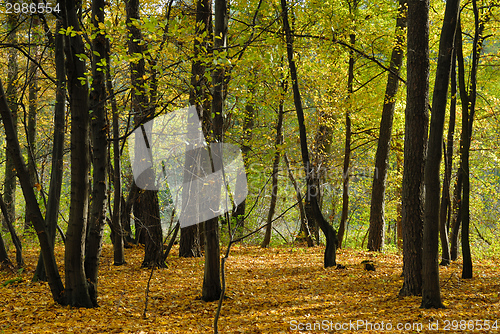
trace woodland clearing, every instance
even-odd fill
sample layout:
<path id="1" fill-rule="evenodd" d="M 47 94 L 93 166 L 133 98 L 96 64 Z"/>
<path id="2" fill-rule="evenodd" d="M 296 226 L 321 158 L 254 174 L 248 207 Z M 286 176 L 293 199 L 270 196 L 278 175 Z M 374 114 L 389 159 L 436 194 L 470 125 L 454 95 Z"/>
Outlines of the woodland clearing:
<path id="1" fill-rule="evenodd" d="M 438 332 L 445 332 L 447 324 L 450 332 L 461 332 L 460 326 L 467 322 L 469 332 L 496 332 L 500 323 L 500 279 L 498 275 L 499 259 L 488 259 L 475 262 L 475 278 L 466 280 L 461 279 L 461 261 L 453 262 L 449 267 L 440 267 L 441 289 L 446 309 L 420 309 L 420 297 L 397 298 L 403 281 L 401 276 L 402 256 L 391 253 L 377 253 L 348 249 L 338 251 L 338 260 L 346 269 L 322 268 L 322 247 L 302 248 L 288 246 L 267 249 L 238 245 L 233 248 L 226 266 L 227 289 L 219 323 L 220 333 L 311 333 L 334 332 L 344 324 L 344 332 L 382 332 L 398 332 L 397 325 L 413 326 L 413 330 L 403 332 L 430 332 L 428 324 L 439 324 Z M 143 252 L 141 247 L 127 249 L 127 265 L 113 266 L 111 245 L 105 245 L 101 259 L 98 293 L 99 308 L 90 309 L 63 307 L 53 302 L 47 283 L 31 283 L 38 253 L 35 249 L 25 250 L 26 268 L 22 273 L 5 271 L 0 271 L 1 292 L 3 303 L 0 313 L 0 333 L 208 333 L 213 331 L 213 321 L 217 302 L 207 303 L 200 300 L 203 269 L 203 258 L 178 258 L 176 247 L 168 259 L 168 268 L 154 271 L 150 286 L 147 318 L 143 317 L 146 284 L 152 270 L 140 268 Z M 373 260 L 376 271 L 366 271 L 360 263 L 367 259 Z M 56 251 L 59 263 L 63 262 L 63 247 L 57 246 Z M 478 330 L 479 325 L 487 324 L 489 319 L 490 330 Z M 316 330 L 306 330 L 316 324 Z"/>

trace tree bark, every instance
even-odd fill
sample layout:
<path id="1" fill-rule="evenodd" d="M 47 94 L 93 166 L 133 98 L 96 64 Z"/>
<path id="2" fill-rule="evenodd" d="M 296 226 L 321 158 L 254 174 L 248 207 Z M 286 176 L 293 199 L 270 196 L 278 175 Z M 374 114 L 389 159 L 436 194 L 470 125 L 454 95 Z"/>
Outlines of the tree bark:
<path id="1" fill-rule="evenodd" d="M 90 208 L 90 213 L 89 230 L 86 242 L 85 265 L 85 271 L 89 286 L 90 296 L 94 305 L 97 305 L 97 292 L 99 261 L 102 248 L 102 242 L 107 210 L 106 204 L 108 185 L 108 126 L 106 116 L 106 80 L 105 76 L 106 68 L 100 65 L 106 58 L 107 49 L 106 44 L 105 31 L 99 28 L 99 23 L 104 23 L 104 12 L 105 0 L 92 0 L 92 27 L 95 37 L 92 41 L 92 77 L 93 75 L 92 88 L 90 93 L 91 125 L 92 155 L 93 172 L 92 183 L 92 200 Z"/>
<path id="2" fill-rule="evenodd" d="M 162 262 L 163 248 L 163 243 L 161 223 L 158 200 L 158 192 L 154 187 L 156 176 L 150 160 L 149 162 L 150 166 L 140 177 L 145 179 L 144 184 L 148 185 L 147 189 L 140 189 L 133 205 L 134 215 L 136 218 L 136 242 L 145 242 L 145 253 L 142 266 L 147 267 L 154 266 L 163 267 L 166 265 Z M 154 108 L 150 108 L 145 85 L 145 62 L 143 56 L 140 60 L 130 62 L 130 73 L 132 88 L 132 113 L 134 117 L 134 122 L 136 127 L 140 126 L 144 128 L 146 133 L 152 132 L 153 121 L 146 126 L 142 125 L 152 117 L 154 113 Z M 140 17 L 139 12 L 139 0 L 125 0 L 127 20 L 126 21 L 129 34 L 128 45 L 128 51 L 130 55 L 139 53 L 142 54 L 146 53 L 142 33 L 138 26 Z M 137 151 L 139 148 L 136 140 L 136 152 L 135 157 L 139 156 Z"/>
<path id="3" fill-rule="evenodd" d="M 372 187 L 370 214 L 370 224 L 368 242 L 368 249 L 372 251 L 379 251 L 383 248 L 384 242 L 385 220 L 385 196 L 388 162 L 394 113 L 396 102 L 396 97 L 399 86 L 399 76 L 404 56 L 405 33 L 406 27 L 406 6 L 407 0 L 399 0 L 398 11 L 395 32 L 395 45 L 392 51 L 386 88 L 380 126 L 378 144 L 375 159 L 375 168 Z"/>
<path id="4" fill-rule="evenodd" d="M 202 290 L 202 300 L 207 301 L 219 300 L 222 291 L 220 277 L 220 256 L 218 226 L 219 217 L 215 217 L 205 222 L 205 255 L 204 278 Z M 212 125 L 213 136 L 210 141 L 216 144 L 211 146 L 212 172 L 224 169 L 222 162 L 223 122 L 224 99 L 225 71 L 225 66 L 216 61 L 216 65 L 212 72 L 213 93 L 212 96 L 212 107 L 211 114 L 213 114 Z M 228 27 L 229 5 L 227 0 L 215 0 L 214 33 L 214 49 L 225 50 L 227 43 L 227 33 Z M 220 184 L 212 196 L 212 202 L 218 207 L 220 200 L 220 193 L 222 184 Z M 217 57 L 214 53 L 214 58 Z"/>
<path id="5" fill-rule="evenodd" d="M 11 150 L 9 152 L 13 160 L 27 206 L 29 218 L 35 228 L 44 260 L 45 268 L 48 278 L 49 285 L 54 301 L 64 304 L 64 299 L 62 299 L 62 295 L 64 287 L 60 277 L 52 248 L 51 242 L 46 230 L 45 222 L 42 215 L 32 186 L 30 182 L 28 170 L 21 152 L 20 147 L 11 112 L 8 105 L 1 81 L 0 82 L 0 114 L 4 126 L 5 136 Z"/>
<path id="6" fill-rule="evenodd" d="M 121 216 L 122 209 L 121 166 L 120 157 L 119 126 L 119 113 L 117 103 L 111 78 L 110 65 L 110 48 L 109 41 L 107 38 L 106 43 L 106 88 L 109 96 L 111 96 L 111 106 L 113 130 L 113 163 L 114 167 L 113 172 L 113 186 L 114 190 L 113 205 L 113 209 L 111 222 L 112 230 L 112 239 L 114 254 L 114 265 L 121 265 L 126 264 L 124 250 L 124 241 L 125 231 L 122 225 Z"/>
<path id="7" fill-rule="evenodd" d="M 346 133 L 344 149 L 343 178 L 342 206 L 342 210 L 338 233 L 338 242 L 337 246 L 341 248 L 348 217 L 349 209 L 349 186 L 350 174 L 349 170 L 351 151 L 351 137 L 352 133 L 351 126 L 351 119 L 350 114 L 353 90 L 354 72 L 354 67 L 355 63 L 354 52 L 350 49 L 349 56 L 348 83 L 347 82 L 348 90 L 348 95 L 349 105 L 346 111 L 345 120 Z M 350 42 L 353 47 L 357 36 L 354 33 L 350 35 Z"/>
<path id="8" fill-rule="evenodd" d="M 435 83 L 434 87 L 431 119 L 426 162 L 424 175 L 425 195 L 422 265 L 422 308 L 445 308 L 441 300 L 439 278 L 439 214 L 440 203 L 439 199 L 440 187 L 440 167 L 442 154 L 443 134 L 452 59 L 452 54 L 460 4 L 460 0 L 447 0 L 441 33 Z"/>
<path id="9" fill-rule="evenodd" d="M 403 271 L 404 281 L 403 286 L 399 293 L 400 296 L 421 295 L 422 291 L 422 241 L 423 219 L 423 177 L 428 125 L 429 58 L 429 24 L 428 19 L 429 1 L 409 0 L 408 5 L 407 26 L 407 102 L 405 118 L 404 168 L 403 175 L 402 198 L 403 263 Z"/>
<path id="10" fill-rule="evenodd" d="M 24 268 L 24 260 L 22 254 L 22 244 L 14 228 L 13 223 L 10 216 L 6 205 L 1 194 L 0 195 L 0 207 L 4 218 L 6 223 L 14 245 L 16 250 L 16 263 L 18 268 Z M 1 242 L 0 253 L 0 263 L 6 263 L 10 264 L 10 260 L 8 258 L 7 253 L 5 249 L 5 246 L 2 238 Z"/>
<path id="11" fill-rule="evenodd" d="M 80 60 L 77 54 L 84 54 L 84 47 L 81 35 L 77 34 L 73 36 L 66 36 L 66 42 L 65 49 L 67 65 L 66 67 L 68 91 L 70 99 L 71 121 L 71 194 L 68 227 L 66 235 L 65 260 L 65 278 L 66 282 L 64 291 L 65 303 L 72 306 L 89 308 L 95 306 L 90 297 L 88 284 L 84 269 L 84 253 L 88 214 L 89 182 L 89 169 L 90 165 L 89 152 L 89 108 L 87 83 L 82 85 L 80 78 L 85 78 L 86 65 L 84 60 Z M 74 31 L 80 31 L 79 23 L 76 12 L 75 3 L 71 1 L 63 1 L 64 28 L 72 27 Z"/>
<path id="12" fill-rule="evenodd" d="M 440 209 L 439 226 L 441 243 L 442 257 L 440 265 L 446 266 L 450 264 L 450 259 L 451 259 L 448 235 L 449 227 L 449 218 L 451 215 L 451 206 L 450 189 L 453 159 L 454 134 L 456 114 L 456 97 L 457 93 L 456 88 L 456 45 L 453 51 L 450 79 L 451 98 L 450 105 L 450 112 L 448 126 L 447 140 L 444 152 L 445 162 L 445 173 L 443 179 L 442 195 Z"/>
<path id="13" fill-rule="evenodd" d="M 278 178 L 280 158 L 281 154 L 281 150 L 280 146 L 283 142 L 283 136 L 282 132 L 283 124 L 284 106 L 284 102 L 283 97 L 280 97 L 279 105 L 278 110 L 278 118 L 276 127 L 275 148 L 275 154 L 272 169 L 272 181 L 271 196 L 270 205 L 267 218 L 267 224 L 264 238 L 261 244 L 261 248 L 268 248 L 270 243 L 272 228 L 272 221 L 275 211 L 277 201 L 278 189 Z M 284 83 L 282 83 L 282 87 L 284 87 Z"/>
<path id="14" fill-rule="evenodd" d="M 66 83 L 65 74 L 64 45 L 64 36 L 56 33 L 54 41 L 55 67 L 57 84 L 56 89 L 56 101 L 54 109 L 54 131 L 51 175 L 45 220 L 47 225 L 47 229 L 52 245 L 54 245 L 59 212 L 63 173 L 63 171 L 65 124 Z M 33 278 L 33 281 L 48 281 L 41 252 Z M 63 26 L 62 21 L 58 19 L 55 30 L 59 31 Z"/>
<path id="15" fill-rule="evenodd" d="M 6 97 L 8 105 L 12 114 L 13 123 L 15 132 L 17 136 L 17 125 L 18 101 L 17 82 L 19 72 L 17 58 L 17 49 L 13 48 L 9 48 L 8 53 L 8 72 L 6 90 Z M 13 158 L 9 153 L 12 149 L 9 142 L 6 142 L 6 149 L 5 174 L 4 190 L 3 194 L 8 213 L 12 221 L 16 221 L 16 207 L 15 203 L 16 181 L 16 173 Z M 9 14 L 7 17 L 7 25 L 8 33 L 7 38 L 8 42 L 14 45 L 17 44 L 17 18 L 15 14 Z"/>
<path id="16" fill-rule="evenodd" d="M 282 13 L 283 17 L 283 26 L 286 38 L 287 54 L 293 90 L 294 102 L 298 118 L 302 158 L 306 174 L 307 194 L 307 200 L 310 201 L 316 221 L 324 234 L 326 239 L 326 247 L 324 255 L 324 267 L 336 266 L 336 256 L 337 236 L 336 232 L 323 216 L 319 207 L 318 199 L 319 195 L 319 189 L 314 182 L 309 157 L 306 132 L 303 109 L 298 83 L 298 79 L 296 67 L 293 56 L 293 47 L 292 34 L 288 20 L 287 0 L 281 0 Z"/>

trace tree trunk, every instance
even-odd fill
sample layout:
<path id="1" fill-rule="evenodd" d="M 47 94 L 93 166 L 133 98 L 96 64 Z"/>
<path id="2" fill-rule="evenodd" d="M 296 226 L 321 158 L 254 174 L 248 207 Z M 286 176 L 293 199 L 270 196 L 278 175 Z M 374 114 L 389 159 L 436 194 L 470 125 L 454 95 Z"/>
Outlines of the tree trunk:
<path id="1" fill-rule="evenodd" d="M 484 20 L 481 20 L 479 10 L 477 4 L 477 0 L 472 0 L 473 7 L 475 32 L 474 36 L 472 52 L 472 64 L 470 74 L 470 84 L 468 96 L 468 111 L 462 115 L 462 155 L 461 166 L 463 174 L 463 190 L 461 210 L 462 222 L 462 251 L 463 263 L 462 278 L 467 279 L 473 277 L 472 261 L 471 256 L 469 236 L 470 212 L 469 203 L 470 205 L 470 184 L 469 163 L 470 147 L 472 135 L 477 92 L 477 72 L 484 39 L 483 34 L 485 21 L 487 21 L 491 15 L 485 15 Z"/>
<path id="2" fill-rule="evenodd" d="M 205 255 L 204 278 L 202 290 L 202 300 L 207 301 L 219 300 L 222 291 L 220 277 L 220 256 L 218 226 L 218 217 L 215 217 L 205 222 Z M 213 136 L 211 141 L 216 145 L 210 145 L 211 149 L 212 169 L 213 173 L 223 169 L 222 160 L 223 124 L 224 98 L 224 85 L 227 84 L 225 77 L 226 73 L 224 65 L 216 65 L 212 72 L 212 79 L 213 89 L 211 114 L 213 114 L 212 125 Z M 227 37 L 229 8 L 227 0 L 215 0 L 214 33 L 214 49 L 225 50 L 227 41 Z M 221 184 L 215 188 L 211 201 L 218 209 L 220 200 Z M 214 55 L 214 59 L 219 56 Z"/>
<path id="3" fill-rule="evenodd" d="M 264 238 L 261 244 L 261 248 L 268 248 L 270 243 L 272 228 L 272 221 L 275 211 L 277 201 L 278 191 L 278 178 L 281 150 L 280 146 L 283 142 L 283 136 L 282 131 L 283 125 L 284 105 L 284 101 L 282 96 L 280 99 L 278 110 L 278 119 L 276 127 L 275 148 L 275 153 L 273 165 L 272 170 L 272 179 L 271 198 L 270 205 L 267 218 L 267 224 Z M 281 86 L 284 87 L 284 81 Z"/>
<path id="4" fill-rule="evenodd" d="M 254 126 L 255 111 L 253 102 L 253 98 L 255 93 L 255 88 L 252 86 L 249 90 L 251 94 L 250 100 L 246 103 L 245 107 L 243 125 L 243 130 L 241 150 L 243 158 L 244 168 L 244 173 L 239 174 L 236 181 L 235 189 L 242 189 L 242 184 L 246 184 L 248 178 L 249 160 L 248 153 L 250 152 L 251 146 L 252 134 Z M 243 235 L 244 227 L 244 218 L 246 210 L 246 197 L 232 213 L 232 217 L 236 219 L 236 234 L 239 238 Z"/>
<path id="5" fill-rule="evenodd" d="M 90 297 L 88 284 L 84 269 L 84 253 L 88 214 L 89 184 L 89 170 L 90 166 L 89 151 L 89 113 L 88 90 L 86 83 L 83 86 L 79 78 L 85 78 L 86 65 L 84 60 L 80 60 L 77 55 L 85 53 L 81 35 L 77 34 L 73 36 L 66 36 L 66 43 L 65 48 L 67 64 L 66 68 L 67 74 L 68 91 L 70 99 L 71 119 L 71 194 L 68 227 L 66 235 L 65 260 L 65 276 L 66 284 L 64 292 L 65 302 L 69 305 L 79 307 L 95 307 Z M 73 1 L 65 1 L 63 6 L 64 28 L 72 27 L 76 31 L 80 31 L 75 5 Z"/>
<path id="6" fill-rule="evenodd" d="M 155 180 L 156 176 L 152 165 L 152 161 L 141 162 L 137 161 L 139 154 L 138 150 L 140 149 L 136 140 L 135 154 L 136 160 L 133 164 L 140 163 L 144 163 L 149 164 L 149 168 L 139 177 L 145 178 L 143 184 L 148 186 L 140 191 L 138 197 L 136 198 L 133 206 L 136 219 L 136 242 L 145 242 L 145 253 L 142 265 L 147 267 L 152 266 L 164 267 L 164 263 L 161 261 L 163 253 L 162 234 L 161 222 L 158 201 L 158 193 L 155 187 Z M 132 110 L 135 126 L 147 127 L 142 125 L 154 115 L 154 108 L 149 108 L 149 103 L 145 86 L 145 62 L 143 57 L 139 61 L 130 61 L 130 73 L 132 88 Z M 145 46 L 142 34 L 137 24 L 140 18 L 139 11 L 139 0 L 127 0 L 126 3 L 127 26 L 129 34 L 128 45 L 128 51 L 130 55 L 139 53 L 144 55 L 145 51 Z M 152 130 L 153 122 L 150 122 L 145 131 L 147 133 Z"/>
<path id="7" fill-rule="evenodd" d="M 38 82 L 38 65 L 33 61 L 29 61 L 28 76 L 29 80 L 28 85 L 28 110 L 26 138 L 27 144 L 28 168 L 30 175 L 32 185 L 36 185 L 37 181 L 36 150 L 36 136 L 37 118 Z M 31 41 L 35 46 L 30 47 L 30 52 L 33 59 L 39 62 L 39 47 L 35 44 L 39 43 L 39 36 L 34 31 L 39 24 L 39 20 L 37 16 L 34 16 L 30 34 L 31 34 Z M 27 232 L 29 228 L 29 223 L 26 219 L 25 223 L 24 232 Z"/>
<path id="8" fill-rule="evenodd" d="M 324 234 L 326 239 L 326 247 L 324 257 L 324 267 L 336 266 L 336 255 L 337 237 L 336 232 L 333 228 L 324 218 L 319 207 L 318 199 L 319 195 L 319 188 L 314 183 L 309 156 L 307 142 L 307 138 L 302 103 L 298 83 L 298 78 L 295 63 L 293 57 L 293 46 L 292 35 L 288 19 L 287 0 L 281 0 L 282 13 L 283 17 L 283 26 L 286 38 L 287 54 L 293 90 L 294 102 L 297 114 L 299 127 L 302 158 L 306 174 L 307 194 L 307 199 L 311 204 L 316 221 Z"/>
<path id="9" fill-rule="evenodd" d="M 457 93 L 456 88 L 456 46 L 453 51 L 451 70 L 450 85 L 451 91 L 450 112 L 446 147 L 444 145 L 445 169 L 445 173 L 443 179 L 442 195 L 440 209 L 439 225 L 441 242 L 442 258 L 440 265 L 445 266 L 449 265 L 451 259 L 448 235 L 449 227 L 449 218 L 451 215 L 451 206 L 450 189 L 453 160 L 454 135 L 456 112 L 456 97 Z"/>
<path id="10" fill-rule="evenodd" d="M 12 115 L 14 130 L 17 137 L 17 126 L 18 100 L 17 85 L 18 75 L 17 48 L 8 48 L 8 73 L 6 89 L 6 99 Z M 5 174 L 4 190 L 3 194 L 8 213 L 12 221 L 16 221 L 15 191 L 16 193 L 16 173 L 13 159 L 9 153 L 12 149 L 9 142 L 6 142 L 6 149 Z M 17 27 L 18 21 L 15 14 L 7 14 L 7 28 L 9 32 L 7 36 L 7 41 L 13 45 L 17 45 Z"/>
<path id="11" fill-rule="evenodd" d="M 54 131 L 51 175 L 45 220 L 47 225 L 47 229 L 52 245 L 54 245 L 59 212 L 63 173 L 63 171 L 65 124 L 66 83 L 65 74 L 64 45 L 64 36 L 61 34 L 56 34 L 54 47 L 56 78 L 57 83 L 56 90 L 56 101 L 54 109 Z M 40 252 L 38 263 L 33 277 L 33 281 L 47 281 L 42 255 Z M 58 32 L 63 26 L 61 20 L 57 20 L 56 29 Z"/>
<path id="12" fill-rule="evenodd" d="M 99 23 L 104 24 L 104 8 L 105 4 L 104 0 L 92 0 L 92 27 L 95 37 L 92 41 L 92 77 L 93 75 L 92 88 L 90 94 L 92 153 L 93 174 L 92 181 L 92 200 L 90 208 L 90 213 L 89 230 L 86 243 L 85 264 L 85 271 L 89 286 L 90 296 L 94 305 L 97 305 L 97 292 L 99 261 L 102 248 L 102 242 L 107 210 L 106 204 L 108 185 L 107 181 L 108 177 L 108 126 L 106 116 L 106 81 L 105 74 L 106 68 L 100 65 L 106 58 L 107 49 L 106 44 L 105 31 L 99 28 Z"/>
<path id="13" fill-rule="evenodd" d="M 284 155 L 284 159 L 286 166 L 288 175 L 294 187 L 296 195 L 296 200 L 297 200 L 300 217 L 300 228 L 299 233 L 295 240 L 297 242 L 307 242 L 308 247 L 313 247 L 314 243 L 312 237 L 311 232 L 308 226 L 304 207 L 303 202 L 303 197 L 297 182 L 290 167 L 290 164 L 286 152 Z"/>
<path id="14" fill-rule="evenodd" d="M 206 88 L 208 84 L 205 74 L 205 64 L 199 58 L 205 56 L 208 50 L 211 27 L 211 2 L 207 0 L 198 0 L 196 3 L 196 13 L 195 36 L 205 36 L 194 39 L 194 57 L 191 70 L 191 86 L 189 98 L 190 105 L 195 107 L 197 113 L 189 114 L 188 126 L 198 126 L 198 122 L 202 120 L 206 115 L 210 113 L 209 109 L 204 110 L 204 105 L 206 105 L 208 98 Z M 179 257 L 197 257 L 201 256 L 201 243 L 205 241 L 200 239 L 200 230 L 203 226 L 199 224 L 181 228 L 179 251 Z M 194 185 L 191 181 L 193 175 L 198 175 L 198 171 L 193 169 L 197 167 L 195 146 L 186 146 L 186 161 L 184 173 L 184 181 Z M 194 189 L 183 189 L 183 203 L 185 203 L 189 197 L 189 191 L 197 191 Z M 203 131 L 205 134 L 205 124 L 202 125 Z M 195 137 L 191 140 L 197 140 Z"/>
<path id="15" fill-rule="evenodd" d="M 18 268 L 24 268 L 24 260 L 22 254 L 22 244 L 16 233 L 14 228 L 13 223 L 9 215 L 7 207 L 3 199 L 3 197 L 0 193 L 0 207 L 4 218 L 6 223 L 14 245 L 16 249 L 16 263 Z M 8 258 L 7 253 L 5 249 L 5 246 L 2 238 L 1 242 L 0 257 L 0 263 L 6 263 L 10 264 L 10 260 Z"/>
<path id="16" fill-rule="evenodd" d="M 109 41 L 107 38 L 106 43 L 106 87 L 108 94 L 111 98 L 113 133 L 113 163 L 114 167 L 113 172 L 113 183 L 114 193 L 112 219 L 111 218 L 112 234 L 111 236 L 113 245 L 114 255 L 114 265 L 121 265 L 126 264 L 124 250 L 124 237 L 125 233 L 121 219 L 122 204 L 121 173 L 120 151 L 119 132 L 119 113 L 117 103 L 111 78 L 110 65 L 110 56 L 109 58 L 110 48 Z"/>
<path id="17" fill-rule="evenodd" d="M 407 27 L 407 102 L 405 118 L 404 169 L 403 174 L 402 197 L 403 262 L 403 271 L 404 281 L 403 286 L 399 293 L 400 296 L 421 295 L 422 291 L 422 241 L 423 219 L 423 179 L 428 123 L 429 58 L 429 26 L 428 19 L 429 1 L 408 0 Z"/>
<path id="18" fill-rule="evenodd" d="M 460 4 L 460 0 L 449 0 L 446 4 L 443 26 L 441 32 L 438 58 L 432 104 L 432 111 L 428 144 L 428 148 L 424 173 L 425 195 L 422 265 L 422 308 L 444 308 L 441 299 L 439 277 L 439 214 L 440 203 L 439 199 L 440 187 L 440 167 L 442 154 L 443 134 L 449 83 L 455 34 Z"/>
<path id="19" fill-rule="evenodd" d="M 29 218 L 33 225 L 37 233 L 43 257 L 49 285 L 54 301 L 63 304 L 64 300 L 62 298 L 64 287 L 60 277 L 52 248 L 51 242 L 46 230 L 45 222 L 42 215 L 32 186 L 30 182 L 28 170 L 21 152 L 20 147 L 11 112 L 8 105 L 1 81 L 0 82 L 0 113 L 4 127 L 6 140 L 10 149 L 9 153 L 13 160 L 18 178 L 19 179 L 28 210 Z"/>
<path id="20" fill-rule="evenodd" d="M 405 32 L 406 28 L 406 6 L 407 0 L 399 0 L 398 12 L 397 16 L 395 32 L 395 45 L 392 51 L 387 84 L 385 94 L 380 125 L 378 144 L 375 159 L 375 168 L 372 188 L 370 214 L 370 225 L 368 241 L 368 249 L 372 251 L 380 251 L 383 247 L 384 243 L 385 219 L 385 196 L 388 162 L 396 98 L 399 86 L 399 76 L 404 56 Z"/>
<path id="21" fill-rule="evenodd" d="M 459 167 L 457 173 L 457 178 L 454 191 L 452 222 L 451 224 L 450 241 L 451 242 L 450 249 L 450 259 L 453 261 L 457 260 L 458 256 L 458 240 L 461 223 L 461 198 L 463 178 L 462 171 L 461 167 Z M 457 30 L 457 34 L 459 33 Z"/>
<path id="22" fill-rule="evenodd" d="M 343 178 L 342 207 L 341 218 L 338 233 L 338 248 L 342 248 L 342 242 L 346 227 L 349 211 L 349 186 L 350 174 L 349 169 L 351 153 L 351 136 L 352 134 L 350 112 L 352 108 L 353 80 L 354 82 L 354 67 L 355 63 L 354 52 L 350 49 L 349 56 L 348 83 L 347 82 L 348 90 L 348 98 L 349 104 L 346 111 L 345 120 L 346 133 L 344 149 Z M 350 42 L 353 47 L 356 39 L 356 36 L 353 32 L 350 36 Z"/>

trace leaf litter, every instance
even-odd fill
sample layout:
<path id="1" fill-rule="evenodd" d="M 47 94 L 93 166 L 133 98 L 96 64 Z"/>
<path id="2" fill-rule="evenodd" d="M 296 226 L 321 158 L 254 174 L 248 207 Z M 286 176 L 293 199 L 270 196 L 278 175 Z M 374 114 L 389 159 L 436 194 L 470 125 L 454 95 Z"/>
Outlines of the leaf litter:
<path id="1" fill-rule="evenodd" d="M 329 332 L 396 333 L 398 324 L 409 326 L 404 332 L 428 332 L 430 324 L 438 324 L 438 332 L 444 331 L 447 324 L 451 332 L 461 332 L 460 323 L 474 321 L 474 332 L 495 332 L 478 329 L 477 324 L 484 324 L 487 319 L 492 326 L 496 320 L 500 330 L 500 281 L 498 270 L 500 262 L 497 258 L 474 262 L 474 278 L 469 280 L 461 279 L 461 261 L 453 262 L 449 267 L 440 267 L 441 291 L 446 309 L 420 309 L 420 297 L 397 297 L 403 282 L 401 275 L 402 256 L 395 254 L 374 253 L 348 249 L 338 251 L 337 259 L 346 269 L 322 268 L 323 247 L 299 248 L 290 246 L 265 249 L 253 246 L 237 245 L 233 249 L 226 265 L 227 290 L 219 322 L 219 332 L 224 333 L 322 333 Z M 140 268 L 144 251 L 141 246 L 126 250 L 127 265 L 113 266 L 112 246 L 104 245 L 99 269 L 98 300 L 100 307 L 92 309 L 62 307 L 52 300 L 47 283 L 31 282 L 38 255 L 35 249 L 25 251 L 26 269 L 21 272 L 5 270 L 0 272 L 0 283 L 10 282 L 0 287 L 2 303 L 0 311 L 0 333 L 213 333 L 213 323 L 217 302 L 206 303 L 200 300 L 203 272 L 203 258 L 179 258 L 175 247 L 168 259 L 168 268 L 155 270 L 150 286 L 147 317 L 143 317 L 146 287 L 151 269 Z M 63 262 L 64 250 L 60 245 L 55 251 L 64 276 Z M 363 260 L 368 260 L 375 265 L 375 271 L 366 271 L 363 265 Z"/>

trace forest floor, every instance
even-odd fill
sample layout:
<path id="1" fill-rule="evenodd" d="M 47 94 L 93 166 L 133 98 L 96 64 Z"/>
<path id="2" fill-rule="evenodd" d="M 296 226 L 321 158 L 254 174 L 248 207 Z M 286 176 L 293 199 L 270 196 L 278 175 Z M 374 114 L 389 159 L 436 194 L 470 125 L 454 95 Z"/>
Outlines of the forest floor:
<path id="1" fill-rule="evenodd" d="M 481 260 L 474 263 L 474 279 L 461 280 L 461 261 L 456 262 L 447 267 L 440 268 L 441 291 L 445 309 L 420 309 L 421 297 L 397 298 L 403 282 L 401 275 L 402 257 L 396 254 L 372 253 L 348 249 L 339 251 L 337 259 L 346 269 L 322 268 L 323 248 L 280 247 L 267 249 L 238 245 L 233 248 L 226 266 L 227 289 L 219 323 L 219 333 L 323 333 L 340 331 L 346 333 L 367 333 L 456 332 L 493 333 L 500 331 L 500 259 Z M 141 268 L 143 249 L 139 247 L 126 250 L 127 265 L 113 267 L 111 246 L 107 245 L 103 249 L 98 290 L 100 307 L 93 309 L 77 309 L 54 304 L 47 283 L 31 283 L 38 253 L 34 250 L 25 250 L 26 269 L 21 273 L 0 271 L 0 333 L 211 333 L 217 302 L 206 303 L 200 300 L 203 272 L 203 258 L 178 258 L 175 247 L 168 260 L 168 268 L 154 271 L 150 286 L 147 318 L 143 317 L 146 286 L 151 270 Z M 369 259 L 375 264 L 376 271 L 365 271 L 360 262 Z M 56 247 L 58 263 L 63 263 L 63 247 Z M 15 283 L 5 284 L 9 279 L 18 278 Z"/>

